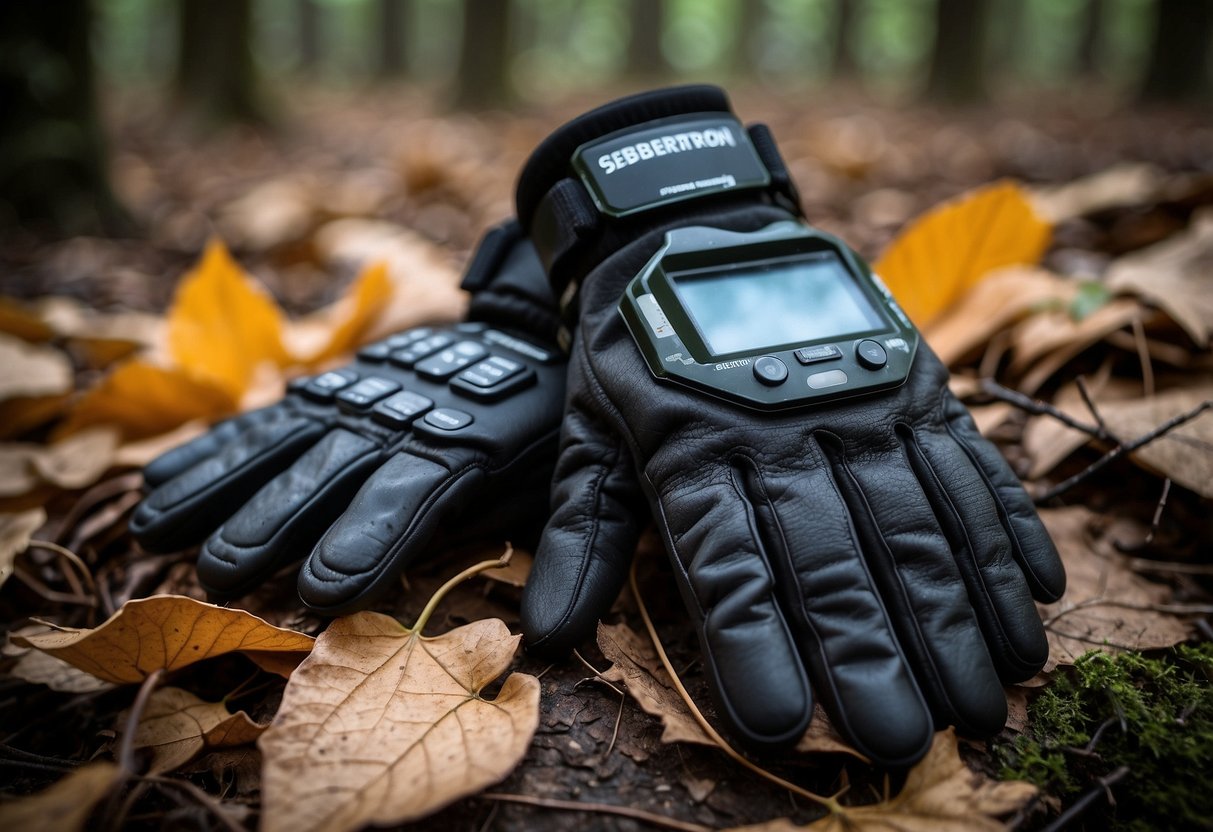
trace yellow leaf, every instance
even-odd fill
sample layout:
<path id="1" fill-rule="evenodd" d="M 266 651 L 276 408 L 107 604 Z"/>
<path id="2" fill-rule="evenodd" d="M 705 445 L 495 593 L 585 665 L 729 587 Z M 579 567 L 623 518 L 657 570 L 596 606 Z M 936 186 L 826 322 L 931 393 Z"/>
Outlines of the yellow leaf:
<path id="1" fill-rule="evenodd" d="M 5 333 L 30 342 L 41 342 L 49 340 L 55 335 L 54 331 L 37 313 L 24 304 L 9 298 L 0 298 L 0 333 Z"/>
<path id="2" fill-rule="evenodd" d="M 310 367 L 323 364 L 352 351 L 361 344 L 371 325 L 392 300 L 393 286 L 388 276 L 386 263 L 378 261 L 366 267 L 340 300 L 300 321 L 291 323 L 286 331 L 287 341 L 292 353 L 302 363 Z"/>
<path id="3" fill-rule="evenodd" d="M 907 314 L 919 327 L 926 328 L 946 309 L 987 274 L 1003 266 L 1038 263 L 1050 240 L 1052 227 L 1038 217 L 1024 191 L 1011 181 L 1001 181 L 969 192 L 935 207 L 914 221 L 891 243 L 874 267 Z"/>
<path id="4" fill-rule="evenodd" d="M 231 257 L 221 242 L 214 240 L 209 243 L 201 261 L 180 283 L 168 314 L 167 343 L 173 360 L 195 378 L 208 381 L 226 392 L 231 399 L 238 399 L 248 385 L 254 367 L 265 360 L 283 367 L 291 362 L 282 341 L 283 315 L 274 301 Z"/>
<path id="5" fill-rule="evenodd" d="M 122 778 L 122 772 L 116 764 L 102 761 L 82 766 L 38 794 L 0 804 L 0 829 L 24 832 L 73 832 L 84 829 L 92 810 Z"/>
<path id="6" fill-rule="evenodd" d="M 242 652 L 265 669 L 286 676 L 298 661 L 311 650 L 314 640 L 305 634 L 276 627 L 242 610 L 222 608 L 183 596 L 165 595 L 127 601 L 112 617 L 95 629 L 72 629 L 12 638 L 17 645 L 33 647 L 61 659 L 104 680 L 118 684 L 139 683 L 155 670 L 174 671 L 202 660 L 234 652 Z"/>
<path id="7" fill-rule="evenodd" d="M 178 368 L 165 368 L 137 358 L 120 365 L 82 397 L 56 432 L 56 436 L 66 436 L 90 425 L 109 424 L 118 427 L 126 439 L 139 439 L 164 433 L 194 419 L 214 420 L 235 410 L 235 400 L 223 389 L 206 380 L 195 378 Z"/>
<path id="8" fill-rule="evenodd" d="M 909 772 L 904 786 L 896 797 L 871 805 L 848 807 L 805 826 L 797 825 L 786 818 L 734 829 L 730 832 L 796 832 L 801 829 L 816 832 L 1000 832 L 1006 827 L 996 819 L 1019 808 L 1037 792 L 1034 786 L 1024 781 L 994 781 L 968 768 L 960 758 L 954 731 L 950 729 L 937 733 L 928 755 Z"/>
<path id="9" fill-rule="evenodd" d="M 504 778 L 525 754 L 539 721 L 539 682 L 535 677 L 513 672 L 493 699 L 484 698 L 481 690 L 508 669 L 521 641 L 498 619 L 479 620 L 434 638 L 421 636 L 424 619 L 411 631 L 384 614 L 364 612 L 334 621 L 317 640 L 315 650 L 290 677 L 275 721 L 258 743 L 263 753 L 263 831 L 268 832 L 322 830 L 341 832 L 369 825 L 394 825 L 420 818 Z"/>
<path id="10" fill-rule="evenodd" d="M 15 558 L 26 550 L 34 533 L 46 523 L 47 516 L 43 508 L 36 508 L 14 514 L 0 514 L 0 586 L 13 574 Z"/>
<path id="11" fill-rule="evenodd" d="M 160 774 L 172 771 L 189 762 L 206 749 L 238 746 L 254 742 L 267 727 L 253 722 L 245 712 L 230 713 L 223 702 L 207 702 L 181 688 L 167 687 L 154 691 L 134 732 L 133 747 L 151 749 L 152 757 L 149 774 Z M 125 724 L 125 719 L 120 717 L 120 724 Z"/>

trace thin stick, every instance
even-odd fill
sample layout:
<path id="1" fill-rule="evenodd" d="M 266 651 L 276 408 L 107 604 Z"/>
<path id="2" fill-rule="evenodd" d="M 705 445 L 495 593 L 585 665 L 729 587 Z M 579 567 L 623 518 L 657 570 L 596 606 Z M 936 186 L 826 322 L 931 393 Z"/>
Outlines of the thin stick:
<path id="1" fill-rule="evenodd" d="M 24 570 L 21 566 L 14 566 L 12 575 L 44 599 L 56 603 L 64 603 L 93 608 L 98 604 L 96 599 L 74 594 L 60 592 L 49 587 L 33 575 Z"/>
<path id="2" fill-rule="evenodd" d="M 560 810 L 606 814 L 630 818 L 659 827 L 687 832 L 714 832 L 711 828 L 703 825 L 682 821 L 635 808 L 608 804 L 571 801 L 517 794 L 488 792 L 480 796 L 485 799 Z"/>
<path id="3" fill-rule="evenodd" d="M 1113 544 L 1117 550 L 1123 553 L 1132 553 L 1146 549 L 1152 544 L 1160 527 L 1162 516 L 1168 500 L 1172 484 L 1171 477 L 1165 477 L 1162 491 L 1154 512 L 1150 528 L 1145 538 L 1139 542 L 1126 544 L 1118 540 L 1113 540 Z M 1133 559 L 1138 563 L 1148 563 L 1148 561 Z"/>
<path id="4" fill-rule="evenodd" d="M 97 586 L 91 571 L 85 562 L 73 551 L 52 541 L 35 539 L 29 542 L 28 547 L 48 550 L 55 553 L 76 567 L 92 595 L 97 596 Z"/>
<path id="5" fill-rule="evenodd" d="M 1108 439 L 1107 433 L 1099 427 L 1082 422 L 1051 404 L 1031 397 L 1002 385 L 990 378 L 981 379 L 982 390 L 993 398 L 1009 403 L 1021 410 L 1036 415 L 1048 415 L 1070 427 L 1098 439 Z"/>
<path id="6" fill-rule="evenodd" d="M 1084 376 L 1080 375 L 1076 377 L 1076 385 L 1085 405 L 1097 424 L 1101 434 L 1101 438 L 1110 438 L 1116 441 L 1108 427 L 1093 399 Z"/>
<path id="7" fill-rule="evenodd" d="M 830 814 L 843 814 L 845 810 L 834 797 L 819 795 L 782 778 L 752 762 L 734 749 L 710 724 L 696 705 L 675 671 L 655 628 L 639 590 L 636 578 L 636 563 L 634 560 L 629 575 L 629 581 L 639 612 L 660 659 L 673 684 L 688 707 L 693 717 L 704 731 L 729 757 L 754 773 L 829 810 Z"/>
<path id="8" fill-rule="evenodd" d="M 172 786 L 181 789 L 190 795 L 200 804 L 210 811 L 222 825 L 232 832 L 248 832 L 247 827 L 231 819 L 222 805 L 210 795 L 187 780 L 183 780 L 156 775 L 150 775 L 144 779 L 160 785 Z"/>
<path id="9" fill-rule="evenodd" d="M 1132 326 L 1136 349 L 1141 366 L 1143 378 L 1143 389 L 1145 397 L 1153 397 L 1155 390 L 1154 377 L 1152 362 L 1140 314 L 1132 319 Z"/>
<path id="10" fill-rule="evenodd" d="M 140 720 L 152 693 L 158 684 L 163 672 L 163 668 L 158 668 L 146 677 L 141 686 L 128 715 L 119 747 L 117 758 L 120 767 L 127 776 L 135 774 L 134 738 Z"/>
<path id="11" fill-rule="evenodd" d="M 1102 794 L 1111 798 L 1110 787 L 1117 783 L 1130 773 L 1129 766 L 1121 766 L 1107 776 L 1100 778 L 1096 785 L 1085 793 L 1053 822 L 1043 832 L 1059 832 L 1070 827 Z"/>
<path id="12" fill-rule="evenodd" d="M 584 658 L 577 649 L 573 649 L 574 655 L 584 666 L 594 674 L 594 680 L 607 686 L 621 697 L 617 715 L 610 744 L 604 754 L 604 758 L 610 755 L 617 740 L 627 694 L 615 685 L 604 678 L 603 674 Z"/>
<path id="13" fill-rule="evenodd" d="M 1121 444 L 1090 465 L 1085 469 L 1046 491 L 1034 499 L 1038 505 L 1064 493 L 1110 463 L 1152 442 L 1197 417 L 1213 406 L 1213 398 L 1202 402 L 1190 410 L 1172 418 L 1127 444 Z"/>

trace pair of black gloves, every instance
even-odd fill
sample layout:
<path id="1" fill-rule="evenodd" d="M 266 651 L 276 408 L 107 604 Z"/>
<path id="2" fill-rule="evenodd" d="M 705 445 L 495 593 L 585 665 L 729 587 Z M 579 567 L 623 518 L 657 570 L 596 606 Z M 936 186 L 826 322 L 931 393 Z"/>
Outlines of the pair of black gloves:
<path id="1" fill-rule="evenodd" d="M 485 236 L 463 283 L 473 295 L 467 323 L 407 331 L 363 349 L 351 366 L 294 383 L 281 403 L 234 418 L 150 464 L 144 473 L 151 492 L 132 517 L 132 531 L 151 550 L 174 550 L 203 540 L 197 573 L 217 599 L 238 598 L 305 554 L 297 582 L 303 602 L 322 613 L 339 614 L 367 606 L 422 554 L 465 534 L 505 537 L 546 518 L 521 610 L 525 643 L 532 654 L 559 657 L 590 637 L 625 582 L 638 537 L 652 517 L 664 538 L 722 720 L 733 735 L 756 751 L 792 746 L 809 725 L 814 690 L 841 732 L 874 762 L 907 765 L 924 755 L 937 725 L 980 736 L 997 732 L 1007 713 L 1002 683 L 1031 677 L 1044 663 L 1049 649 L 1033 600 L 1054 601 L 1065 588 L 1061 562 L 1019 481 L 947 388 L 947 371 L 925 345 L 919 346 L 908 382 L 895 390 L 777 413 L 758 413 L 655 380 L 617 310 L 621 292 L 674 228 L 696 225 L 746 232 L 800 216 L 796 194 L 768 130 L 759 124 L 745 131 L 768 174 L 765 186 L 726 189 L 617 217 L 604 213 L 570 162 L 577 148 L 606 136 L 732 113 L 722 90 L 694 85 L 620 99 L 573 120 L 542 143 L 522 171 L 517 194 L 518 218 Z"/>

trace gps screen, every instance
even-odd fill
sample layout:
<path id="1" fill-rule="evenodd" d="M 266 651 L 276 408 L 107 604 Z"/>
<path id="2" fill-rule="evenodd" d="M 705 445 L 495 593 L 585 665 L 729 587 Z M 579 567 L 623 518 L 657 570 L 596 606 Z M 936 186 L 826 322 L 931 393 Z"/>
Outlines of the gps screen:
<path id="1" fill-rule="evenodd" d="M 802 259 L 773 261 L 734 268 L 675 273 L 670 275 L 684 305 L 713 354 L 720 355 L 868 332 L 886 325 L 834 254 L 825 254 Z"/>

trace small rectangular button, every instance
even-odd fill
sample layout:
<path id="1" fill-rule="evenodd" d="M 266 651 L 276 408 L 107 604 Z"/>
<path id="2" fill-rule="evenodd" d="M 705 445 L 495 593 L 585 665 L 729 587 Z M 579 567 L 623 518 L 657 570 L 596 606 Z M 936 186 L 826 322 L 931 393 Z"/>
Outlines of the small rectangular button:
<path id="1" fill-rule="evenodd" d="M 344 409 L 357 410 L 364 409 L 370 406 L 400 389 L 400 384 L 391 380 L 373 376 L 363 379 L 352 386 L 341 391 L 336 396 L 338 402 Z"/>
<path id="2" fill-rule="evenodd" d="M 439 408 L 426 413 L 424 420 L 427 424 L 445 431 L 453 431 L 465 427 L 473 422 L 473 417 L 468 413 L 450 408 Z"/>
<path id="3" fill-rule="evenodd" d="M 842 354 L 839 348 L 834 345 L 818 345 L 799 349 L 794 352 L 798 362 L 804 365 L 841 358 Z"/>
<path id="4" fill-rule="evenodd" d="M 813 389 L 821 389 L 844 384 L 848 382 L 848 377 L 844 371 L 840 370 L 831 370 L 813 374 L 809 376 L 807 382 L 809 387 Z"/>
<path id="5" fill-rule="evenodd" d="M 536 346 L 526 341 L 496 330 L 489 330 L 483 332 L 482 338 L 491 343 L 511 350 L 519 354 L 545 364 L 557 363 L 559 357 L 556 353 Z"/>
<path id="6" fill-rule="evenodd" d="M 440 333 L 415 342 L 411 345 L 392 353 L 390 357 L 392 363 L 410 370 L 419 361 L 449 346 L 454 341 L 453 337 L 445 333 Z"/>
<path id="7" fill-rule="evenodd" d="M 388 342 L 381 341 L 366 346 L 359 350 L 357 357 L 365 361 L 376 362 L 385 361 L 391 353 L 392 349 Z"/>
<path id="8" fill-rule="evenodd" d="M 427 327 L 421 327 L 392 335 L 388 338 L 386 342 L 393 350 L 403 348 L 411 345 L 431 335 L 433 331 Z"/>
<path id="9" fill-rule="evenodd" d="M 488 353 L 483 346 L 474 341 L 464 341 L 416 363 L 414 370 L 419 376 L 434 381 L 443 381 L 470 364 L 484 357 Z"/>
<path id="10" fill-rule="evenodd" d="M 524 367 L 521 363 L 497 356 L 493 356 L 464 371 L 459 377 L 478 387 L 488 387 L 501 382 L 521 372 Z"/>
<path id="11" fill-rule="evenodd" d="M 303 393 L 311 399 L 321 402 L 331 401 L 335 393 L 355 383 L 359 377 L 357 373 L 348 369 L 343 369 L 323 373 L 310 381 L 303 389 Z"/>
<path id="12" fill-rule="evenodd" d="M 430 409 L 433 405 L 433 401 L 425 396 L 409 391 L 402 391 L 379 403 L 372 412 L 372 418 L 376 421 L 387 426 L 399 429 L 407 427 L 414 418 Z"/>

